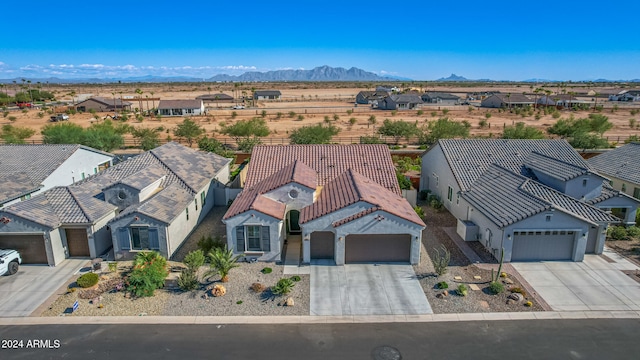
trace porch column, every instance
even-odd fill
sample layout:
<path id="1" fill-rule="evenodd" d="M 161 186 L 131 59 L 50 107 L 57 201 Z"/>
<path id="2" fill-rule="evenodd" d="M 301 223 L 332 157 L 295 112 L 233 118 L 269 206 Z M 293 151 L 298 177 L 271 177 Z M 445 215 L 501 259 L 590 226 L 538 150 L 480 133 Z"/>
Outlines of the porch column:
<path id="1" fill-rule="evenodd" d="M 635 221 L 637 212 L 637 208 L 633 207 L 629 208 L 627 208 L 625 219 L 624 218 L 625 225 L 629 225 L 630 226 L 635 225 Z"/>
<path id="2" fill-rule="evenodd" d="M 302 237 L 302 248 L 303 260 L 303 264 L 309 264 L 310 262 L 310 233 L 303 230 Z"/>

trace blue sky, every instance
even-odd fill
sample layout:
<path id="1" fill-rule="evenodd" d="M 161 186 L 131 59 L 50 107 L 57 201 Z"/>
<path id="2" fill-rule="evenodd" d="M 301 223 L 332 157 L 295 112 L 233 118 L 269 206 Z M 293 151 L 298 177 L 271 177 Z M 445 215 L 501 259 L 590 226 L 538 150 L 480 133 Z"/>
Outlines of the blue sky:
<path id="1" fill-rule="evenodd" d="M 265 71 L 289 68 L 308 69 L 323 65 L 360 68 L 383 75 L 388 74 L 420 80 L 433 80 L 454 73 L 471 79 L 520 80 L 535 78 L 559 80 L 640 79 L 640 40 L 637 23 L 640 5 L 637 1 L 618 3 L 582 1 L 417 1 L 413 2 L 367 1 L 213 1 L 180 1 L 114 0 L 99 2 L 69 0 L 62 2 L 33 0 L 26 3 L 10 1 L 3 5 L 2 30 L 6 35 L 0 39 L 0 77 L 121 78 L 147 75 L 209 77 L 219 73 L 240 74 L 246 71 Z"/>

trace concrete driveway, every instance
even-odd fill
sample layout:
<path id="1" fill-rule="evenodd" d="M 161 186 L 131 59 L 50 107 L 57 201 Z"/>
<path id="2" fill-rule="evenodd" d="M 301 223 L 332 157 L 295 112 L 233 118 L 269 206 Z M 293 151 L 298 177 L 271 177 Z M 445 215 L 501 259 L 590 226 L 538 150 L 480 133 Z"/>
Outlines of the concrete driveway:
<path id="1" fill-rule="evenodd" d="M 382 264 L 350 264 L 343 266 L 337 266 L 330 260 L 314 260 L 310 267 L 310 315 L 384 315 L 407 314 L 429 314 L 433 313 L 411 265 L 390 263 Z"/>
<path id="2" fill-rule="evenodd" d="M 510 263 L 555 311 L 622 310 L 640 310 L 640 284 L 622 272 L 622 270 L 634 270 L 639 267 L 611 251 L 605 249 L 605 254 L 608 259 L 598 255 L 586 255 L 583 262 L 548 262 Z"/>
<path id="3" fill-rule="evenodd" d="M 21 265 L 19 271 L 15 275 L 9 276 L 0 276 L 0 317 L 11 317 L 28 316 L 35 310 L 45 301 L 72 276 L 85 266 L 88 266 L 88 260 L 84 259 L 67 259 L 61 264 L 55 267 L 51 267 L 44 265 Z"/>

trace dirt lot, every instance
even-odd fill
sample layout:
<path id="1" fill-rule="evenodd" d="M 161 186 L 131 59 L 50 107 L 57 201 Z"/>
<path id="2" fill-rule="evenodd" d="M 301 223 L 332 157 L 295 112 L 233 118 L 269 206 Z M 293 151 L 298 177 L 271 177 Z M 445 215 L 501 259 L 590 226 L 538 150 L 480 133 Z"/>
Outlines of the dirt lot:
<path id="1" fill-rule="evenodd" d="M 191 99 L 204 94 L 222 92 L 235 97 L 250 96 L 253 88 L 276 88 L 282 91 L 282 101 L 260 101 L 252 107 L 242 110 L 231 110 L 232 103 L 209 104 L 208 115 L 194 117 L 206 130 L 209 136 L 216 136 L 222 122 L 228 124 L 240 120 L 262 115 L 262 110 L 266 111 L 265 118 L 273 132 L 272 141 L 287 137 L 291 130 L 302 126 L 324 122 L 326 116 L 341 130 L 338 141 L 345 142 L 357 141 L 358 136 L 374 134 L 376 125 L 369 125 L 367 121 L 374 114 L 379 125 L 386 117 L 393 120 L 417 121 L 421 125 L 439 117 L 448 116 L 459 121 L 466 120 L 472 124 L 472 135 L 499 135 L 503 127 L 521 121 L 529 125 L 544 129 L 558 121 L 550 115 L 543 116 L 538 120 L 492 109 L 475 108 L 471 109 L 467 106 L 451 106 L 447 115 L 443 114 L 444 107 L 424 105 L 421 115 L 415 110 L 393 112 L 372 109 L 365 105 L 354 106 L 355 95 L 361 90 L 373 90 L 373 84 L 361 84 L 359 88 L 351 84 L 333 84 L 313 83 L 289 84 L 245 84 L 235 87 L 231 84 L 115 84 L 83 86 L 52 86 L 46 90 L 52 91 L 58 100 L 70 101 L 91 96 L 126 98 L 136 96 L 135 90 L 137 86 L 143 91 L 141 103 L 130 99 L 133 108 L 151 109 L 157 106 L 157 101 L 145 98 L 178 99 Z M 605 102 L 605 113 L 614 124 L 614 128 L 604 134 L 615 142 L 618 136 L 625 138 L 631 135 L 640 135 L 640 128 L 630 128 L 629 120 L 633 118 L 640 124 L 640 115 L 631 115 L 629 104 L 620 104 L 618 111 L 612 113 L 611 104 L 606 104 L 606 99 L 600 98 L 599 102 Z M 32 109 L 24 113 L 20 111 L 11 111 L 9 116 L 15 116 L 16 120 L 12 122 L 6 117 L 0 117 L 0 125 L 9 124 L 28 127 L 39 131 L 47 122 L 49 115 L 45 113 L 39 116 L 40 110 Z M 414 87 L 418 91 L 449 91 L 465 98 L 467 92 L 482 91 L 524 92 L 529 90 L 520 86 L 496 85 L 482 88 L 446 86 L 426 86 Z M 132 125 L 142 127 L 165 127 L 165 133 L 162 137 L 172 136 L 171 130 L 183 117 L 164 117 L 160 119 L 147 117 L 141 122 L 130 119 Z M 72 115 L 70 121 L 85 127 L 97 120 L 89 113 Z M 562 116 L 586 117 L 588 112 L 574 112 L 564 111 Z M 479 123 L 484 119 L 488 121 L 488 127 L 480 128 Z M 108 113 L 98 113 L 98 117 L 102 120 Z M 31 139 L 41 139 L 41 135 L 37 132 Z M 603 93 L 613 89 L 595 89 Z M 491 118 L 485 119 L 486 112 L 491 113 Z M 572 91 L 587 91 L 575 87 Z M 640 109 L 640 103 L 633 106 Z M 340 118 L 334 121 L 334 114 Z M 355 118 L 352 126 L 350 118 Z M 583 98 L 590 101 L 594 98 Z M 290 116 L 291 111 L 296 115 Z"/>

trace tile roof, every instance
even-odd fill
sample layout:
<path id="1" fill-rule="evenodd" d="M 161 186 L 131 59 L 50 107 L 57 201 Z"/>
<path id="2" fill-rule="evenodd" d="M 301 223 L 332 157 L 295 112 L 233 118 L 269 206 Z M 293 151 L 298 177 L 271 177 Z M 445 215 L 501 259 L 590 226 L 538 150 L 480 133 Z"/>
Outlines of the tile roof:
<path id="1" fill-rule="evenodd" d="M 190 202 L 194 201 L 194 194 L 182 187 L 177 183 L 173 183 L 145 201 L 128 207 L 117 216 L 114 220 L 122 218 L 133 213 L 139 213 L 162 222 L 169 225 L 175 218 L 183 212 Z"/>
<path id="2" fill-rule="evenodd" d="M 426 92 L 422 95 L 422 99 L 429 98 L 434 99 L 432 98 L 437 98 L 449 100 L 458 100 L 461 98 L 460 97 L 449 93 L 439 92 Z"/>
<path id="3" fill-rule="evenodd" d="M 281 96 L 281 92 L 278 90 L 257 90 L 253 92 L 255 96 Z"/>
<path id="4" fill-rule="evenodd" d="M 232 100 L 235 99 L 231 96 L 223 93 L 220 93 L 216 94 L 205 94 L 197 97 L 195 98 L 199 100 L 214 101 Z"/>
<path id="5" fill-rule="evenodd" d="M 141 190 L 167 175 L 165 170 L 159 165 L 152 165 L 136 173 L 117 182 L 116 184 L 123 184 L 137 190 Z"/>
<path id="6" fill-rule="evenodd" d="M 581 202 L 555 190 L 501 166 L 493 164 L 473 183 L 470 190 L 462 192 L 461 196 L 473 206 L 478 209 L 493 222 L 500 227 L 504 227 L 541 212 L 556 209 L 587 220 L 591 222 L 618 222 L 618 219 L 588 204 Z"/>
<path id="7" fill-rule="evenodd" d="M 620 147 L 603 153 L 587 160 L 592 167 L 602 174 L 617 178 L 621 180 L 636 184 L 640 184 L 640 143 L 630 143 Z"/>
<path id="8" fill-rule="evenodd" d="M 323 186 L 347 170 L 351 169 L 381 185 L 385 188 L 399 195 L 401 194 L 395 173 L 395 169 L 387 146 L 378 144 L 354 144 L 352 145 L 259 145 L 254 148 L 248 170 L 245 188 L 250 188 L 264 179 L 297 160 L 314 170 L 317 174 L 316 182 L 318 186 Z"/>
<path id="9" fill-rule="evenodd" d="M 570 163 L 533 151 L 524 160 L 524 165 L 528 168 L 532 169 L 545 174 L 549 176 L 563 181 L 567 181 L 591 172 L 588 168 L 583 166 Z"/>
<path id="10" fill-rule="evenodd" d="M 108 106 L 115 107 L 131 106 L 133 104 L 131 103 L 123 100 L 119 98 L 114 98 L 116 99 L 111 98 L 101 97 L 92 97 L 79 103 L 75 106 L 82 104 L 84 102 L 91 100 L 101 103 Z"/>
<path id="11" fill-rule="evenodd" d="M 300 215 L 300 224 L 305 223 L 317 218 L 327 215 L 338 210 L 359 202 L 365 202 L 381 210 L 422 226 L 425 226 L 423 222 L 406 200 L 399 195 L 388 190 L 373 181 L 358 173 L 349 169 L 324 186 L 317 199 L 314 203 L 302 209 Z M 362 213 L 359 217 L 366 215 L 366 213 Z"/>
<path id="12" fill-rule="evenodd" d="M 491 164 L 498 164 L 518 174 L 527 175 L 529 171 L 524 164 L 533 152 L 557 160 L 558 171 L 574 170 L 573 166 L 577 168 L 592 169 L 589 165 L 565 140 L 557 139 L 528 140 L 518 139 L 442 139 L 437 142 L 444 154 L 456 180 L 463 191 L 470 189 L 472 184 L 482 175 Z M 535 159 L 542 159 L 538 155 Z M 548 166 L 552 163 L 544 163 Z"/>
<path id="13" fill-rule="evenodd" d="M 417 94 L 399 94 L 397 95 L 390 95 L 389 97 L 393 102 L 398 103 L 408 103 L 419 104 L 423 103 L 422 97 Z"/>
<path id="14" fill-rule="evenodd" d="M 534 102 L 533 100 L 522 94 L 514 93 L 496 93 L 491 96 L 495 96 L 503 102 L 506 103 L 529 103 L 533 104 Z"/>
<path id="15" fill-rule="evenodd" d="M 106 155 L 111 157 L 114 155 L 88 147 L 75 144 L 70 145 L 66 144 L 46 144 L 42 145 L 0 145 L 0 185 L 0 203 L 15 199 L 26 193 L 32 192 L 38 189 L 46 178 L 48 177 L 73 154 L 78 150 L 82 149 Z"/>
<path id="16" fill-rule="evenodd" d="M 202 104 L 202 99 L 186 99 L 184 100 L 160 100 L 158 105 L 158 109 L 197 109 L 201 108 Z"/>

